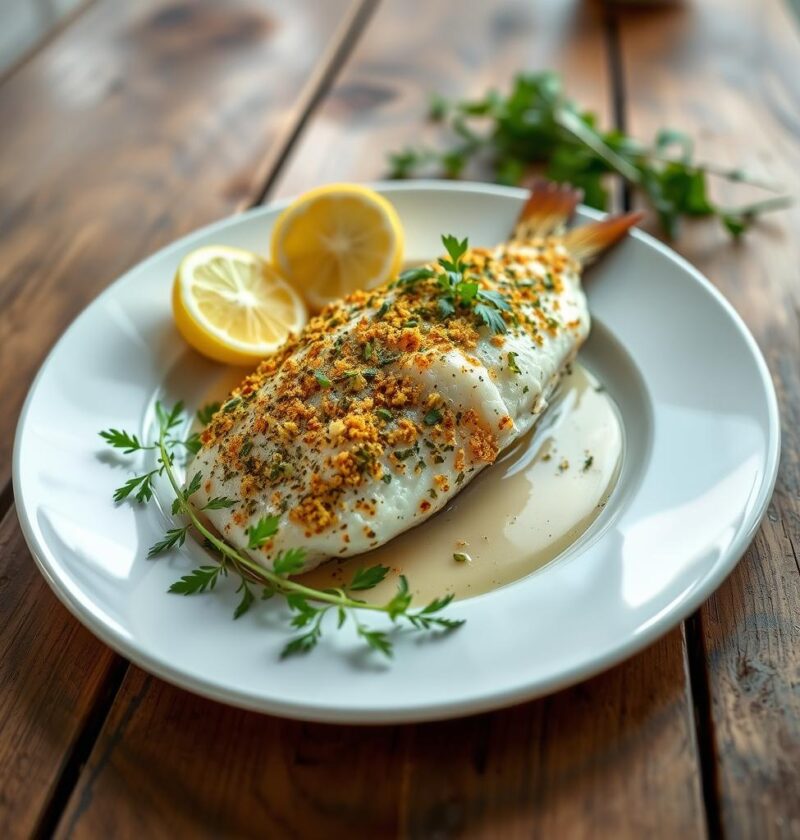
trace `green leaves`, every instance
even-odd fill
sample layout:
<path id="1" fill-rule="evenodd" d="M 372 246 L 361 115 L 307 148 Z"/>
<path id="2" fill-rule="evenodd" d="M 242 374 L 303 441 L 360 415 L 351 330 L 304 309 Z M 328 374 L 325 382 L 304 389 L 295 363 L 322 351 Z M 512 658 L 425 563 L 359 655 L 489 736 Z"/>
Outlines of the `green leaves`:
<path id="1" fill-rule="evenodd" d="M 183 492 L 184 499 L 188 500 L 190 497 L 200 489 L 201 481 L 201 473 L 197 471 L 193 476 L 191 480 Z"/>
<path id="2" fill-rule="evenodd" d="M 169 592 L 184 595 L 202 594 L 214 590 L 220 578 L 232 572 L 240 579 L 236 593 L 240 595 L 232 617 L 237 620 L 251 609 L 260 591 L 260 601 L 282 596 L 291 613 L 290 626 L 305 631 L 283 647 L 282 658 L 308 652 L 316 647 L 322 635 L 325 616 L 332 610 L 336 616 L 335 627 L 341 630 L 350 618 L 358 636 L 370 649 L 387 657 L 392 656 L 392 642 L 389 631 L 364 625 L 358 618 L 359 614 L 375 613 L 387 616 L 395 625 L 404 621 L 414 629 L 451 629 L 461 624 L 435 614 L 450 598 L 439 599 L 421 610 L 411 611 L 411 596 L 406 578 L 400 577 L 396 593 L 385 605 L 375 604 L 354 598 L 352 593 L 370 590 L 385 580 L 390 570 L 385 565 L 359 568 L 346 588 L 318 590 L 290 577 L 303 569 L 307 552 L 301 547 L 282 549 L 272 559 L 272 567 L 263 565 L 228 543 L 209 528 L 191 500 L 202 487 L 202 472 L 196 471 L 182 488 L 175 472 L 175 446 L 191 449 L 191 442 L 174 437 L 186 418 L 181 402 L 169 410 L 158 402 L 155 409 L 159 427 L 158 442 L 146 444 L 136 436 L 114 428 L 100 434 L 107 443 L 125 454 L 133 454 L 142 450 L 157 450 L 156 467 L 130 479 L 114 493 L 117 501 L 133 496 L 143 502 L 153 498 L 153 477 L 164 474 L 174 492 L 172 514 L 186 516 L 186 523 L 169 528 L 161 539 L 150 548 L 147 556 L 153 558 L 184 545 L 190 530 L 198 534 L 215 563 L 201 566 L 184 575 L 169 587 Z M 248 549 L 262 548 L 278 531 L 280 516 L 263 516 L 246 531 Z M 447 244 L 454 275 L 461 272 L 460 259 L 468 244 L 453 237 Z M 201 510 L 220 510 L 234 507 L 238 500 L 217 495 L 206 502 Z M 198 411 L 198 419 L 207 422 L 218 407 L 214 406 Z M 433 410 L 427 415 L 429 424 L 440 421 L 440 412 Z M 413 447 L 395 454 L 401 459 L 410 457 L 417 451 Z M 234 398 L 225 405 L 233 410 L 240 400 Z M 394 414 L 385 410 L 391 420 Z"/>
<path id="3" fill-rule="evenodd" d="M 130 454 L 137 451 L 150 449 L 154 449 L 154 446 L 146 446 L 142 444 L 136 435 L 129 434 L 128 432 L 111 428 L 111 429 L 99 432 L 100 436 L 110 445 L 115 448 L 122 449 L 124 454 Z"/>
<path id="4" fill-rule="evenodd" d="M 509 311 L 511 307 L 501 293 L 490 290 L 479 290 L 476 297 L 480 302 L 475 305 L 475 312 L 480 322 L 489 328 L 493 334 L 503 334 L 508 331 L 508 327 L 501 313 L 503 311 Z"/>
<path id="5" fill-rule="evenodd" d="M 420 281 L 425 279 L 429 279 L 436 276 L 434 271 L 426 267 L 417 267 L 406 270 L 399 275 L 396 284 L 402 287 L 409 287 L 414 285 Z"/>
<path id="6" fill-rule="evenodd" d="M 245 531 L 248 537 L 248 548 L 254 550 L 261 547 L 272 537 L 277 533 L 280 517 L 275 514 L 270 516 L 262 517 L 256 524 Z"/>
<path id="7" fill-rule="evenodd" d="M 282 577 L 294 574 L 302 570 L 304 564 L 306 553 L 304 549 L 298 548 L 293 548 L 279 552 L 273 563 L 273 569 L 274 573 Z"/>
<path id="8" fill-rule="evenodd" d="M 495 334 L 507 334 L 508 328 L 501 314 L 492 306 L 481 303 L 475 306 L 475 313 L 482 324 L 489 328 L 490 331 Z"/>
<path id="9" fill-rule="evenodd" d="M 742 217 L 738 217 L 733 215 L 723 215 L 722 218 L 723 223 L 727 230 L 737 239 L 744 233 L 748 226 Z"/>
<path id="10" fill-rule="evenodd" d="M 200 594 L 214 589 L 219 577 L 227 573 L 224 564 L 214 566 L 201 566 L 181 578 L 170 586 L 168 592 L 185 595 Z"/>
<path id="11" fill-rule="evenodd" d="M 152 478 L 159 470 L 154 470 L 144 474 L 128 479 L 123 485 L 114 491 L 113 498 L 114 502 L 120 502 L 132 495 L 133 495 L 137 502 L 143 503 L 151 500 L 153 495 Z"/>
<path id="12" fill-rule="evenodd" d="M 177 402 L 171 410 L 166 410 L 160 401 L 156 401 L 155 406 L 155 411 L 159 424 L 160 429 L 167 433 L 180 423 L 183 417 L 184 406 L 182 401 Z"/>
<path id="13" fill-rule="evenodd" d="M 565 96 L 559 77 L 551 72 L 518 74 L 505 96 L 492 90 L 483 99 L 449 102 L 436 96 L 430 114 L 453 139 L 450 147 L 442 151 L 425 148 L 405 150 L 389 156 L 391 177 L 410 177 L 424 172 L 458 178 L 472 159 L 489 159 L 492 179 L 503 184 L 519 185 L 535 166 L 550 179 L 584 189 L 584 201 L 591 206 L 606 210 L 609 195 L 605 183 L 609 175 L 617 175 L 645 196 L 654 209 L 667 236 L 675 236 L 682 218 L 717 217 L 733 236 L 738 236 L 762 213 L 786 207 L 790 202 L 787 195 L 759 203 L 749 212 L 722 207 L 708 198 L 707 177 L 708 173 L 732 182 L 747 182 L 766 189 L 778 190 L 736 169 L 728 170 L 693 163 L 694 143 L 686 133 L 668 127 L 659 131 L 650 147 L 615 129 L 604 132 L 598 128 L 596 114 L 583 110 Z"/>
<path id="14" fill-rule="evenodd" d="M 408 619 L 415 628 L 423 630 L 438 629 L 449 631 L 457 629 L 466 622 L 462 619 L 451 619 L 437 615 L 450 604 L 454 596 L 451 594 L 434 600 L 425 607 L 413 614 L 407 615 Z"/>
<path id="15" fill-rule="evenodd" d="M 357 628 L 358 634 L 368 645 L 372 649 L 389 658 L 393 656 L 393 647 L 386 633 L 381 631 L 370 630 L 358 623 Z"/>
<path id="16" fill-rule="evenodd" d="M 437 424 L 443 419 L 443 415 L 440 409 L 432 408 L 423 416 L 423 423 L 427 426 L 432 426 Z"/>
<path id="17" fill-rule="evenodd" d="M 447 252 L 450 257 L 450 261 L 439 259 L 440 264 L 447 269 L 454 271 L 461 271 L 458 267 L 461 258 L 466 252 L 468 248 L 468 238 L 459 241 L 454 235 L 443 235 L 441 238 Z"/>
<path id="18" fill-rule="evenodd" d="M 254 596 L 249 586 L 244 578 L 241 578 L 241 582 L 237 592 L 242 592 L 242 597 L 234 612 L 233 616 L 234 620 L 238 619 L 249 610 L 254 601 Z"/>
<path id="19" fill-rule="evenodd" d="M 317 382 L 321 387 L 326 389 L 332 387 L 332 382 L 323 372 L 319 371 L 315 371 L 314 376 Z"/>
<path id="20" fill-rule="evenodd" d="M 406 613 L 411 603 L 411 596 L 406 576 L 400 575 L 396 593 L 386 606 L 386 610 L 392 620 L 396 621 L 398 617 Z"/>
<path id="21" fill-rule="evenodd" d="M 192 433 L 189 437 L 184 440 L 175 442 L 184 447 L 190 454 L 195 455 L 198 453 L 202 446 L 202 442 L 198 433 Z"/>
<path id="22" fill-rule="evenodd" d="M 487 303 L 499 310 L 508 311 L 511 309 L 510 305 L 501 293 L 493 290 L 479 290 L 476 295 L 481 302 Z"/>
<path id="23" fill-rule="evenodd" d="M 357 571 L 347 589 L 350 591 L 361 591 L 373 588 L 382 581 L 383 581 L 389 571 L 388 567 L 380 565 L 362 568 Z"/>
<path id="24" fill-rule="evenodd" d="M 306 654 L 315 648 L 321 636 L 321 625 L 318 621 L 309 632 L 293 639 L 284 647 L 281 653 L 281 659 L 300 654 Z"/>
<path id="25" fill-rule="evenodd" d="M 186 526 L 168 530 L 163 538 L 152 546 L 148 552 L 147 557 L 152 558 L 175 547 L 180 547 L 184 544 L 188 530 L 190 526 Z"/>
<path id="26" fill-rule="evenodd" d="M 199 423 L 204 426 L 207 426 L 215 413 L 219 410 L 221 406 L 219 402 L 212 402 L 207 404 L 197 411 L 196 416 Z"/>
<path id="27" fill-rule="evenodd" d="M 447 234 L 441 237 L 449 258 L 440 258 L 438 262 L 445 272 L 438 275 L 440 293 L 437 302 L 437 309 L 443 319 L 453 316 L 460 309 L 473 309 L 479 323 L 487 326 L 494 333 L 507 333 L 507 325 L 498 310 L 509 310 L 510 306 L 501 293 L 493 290 L 481 289 L 478 283 L 465 277 L 466 267 L 462 259 L 468 249 L 468 239 L 459 240 L 455 236 Z"/>
<path id="28" fill-rule="evenodd" d="M 437 301 L 437 309 L 443 320 L 455 314 L 455 307 L 450 299 L 445 297 L 440 297 Z"/>
<path id="29" fill-rule="evenodd" d="M 522 374 L 522 370 L 520 369 L 516 360 L 519 354 L 515 352 L 507 352 L 507 362 L 509 370 L 517 374 Z"/>
<path id="30" fill-rule="evenodd" d="M 197 471 L 185 488 L 181 491 L 180 495 L 176 495 L 172 505 L 172 511 L 173 517 L 187 509 L 190 497 L 200 489 L 201 479 L 201 473 Z"/>
<path id="31" fill-rule="evenodd" d="M 213 510 L 230 508 L 237 504 L 236 500 L 225 497 L 213 497 L 203 506 L 202 510 Z"/>

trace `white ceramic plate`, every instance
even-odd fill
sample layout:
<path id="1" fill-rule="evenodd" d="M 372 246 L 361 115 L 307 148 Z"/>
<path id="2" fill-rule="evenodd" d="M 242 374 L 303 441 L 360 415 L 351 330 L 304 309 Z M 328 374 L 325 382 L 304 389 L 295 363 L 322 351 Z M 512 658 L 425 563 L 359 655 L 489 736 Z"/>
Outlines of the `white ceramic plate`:
<path id="1" fill-rule="evenodd" d="M 332 633 L 312 655 L 280 662 L 277 655 L 288 637 L 280 606 L 266 603 L 235 622 L 230 619 L 236 596 L 226 585 L 207 596 L 184 598 L 165 593 L 171 582 L 204 559 L 197 544 L 159 561 L 145 560 L 146 549 L 162 535 L 166 519 L 157 507 L 114 506 L 110 495 L 128 474 L 96 435 L 110 425 L 150 433 L 155 398 L 200 405 L 223 372 L 190 352 L 175 332 L 170 313 L 170 286 L 179 258 L 199 245 L 222 243 L 265 252 L 272 223 L 285 202 L 216 223 L 164 249 L 123 276 L 85 310 L 54 348 L 32 387 L 20 419 L 15 445 L 13 479 L 20 522 L 32 553 L 55 593 L 92 632 L 138 665 L 182 687 L 231 704 L 297 718 L 356 723 L 396 722 L 450 717 L 514 703 L 579 681 L 635 653 L 687 616 L 724 580 L 752 539 L 771 496 L 778 464 L 779 432 L 776 398 L 764 361 L 748 331 L 731 307 L 697 271 L 654 239 L 636 232 L 592 270 L 587 285 L 595 327 L 581 359 L 603 382 L 619 406 L 626 432 L 621 478 L 606 509 L 580 544 L 535 574 L 491 593 L 452 604 L 448 614 L 468 620 L 462 629 L 435 642 L 401 634 L 391 665 L 363 653 L 353 633 Z M 472 244 L 490 245 L 505 238 L 526 194 L 520 190 L 473 184 L 411 182 L 376 185 L 394 203 L 407 230 L 407 258 L 423 260 L 438 253 L 440 231 L 468 235 Z"/>

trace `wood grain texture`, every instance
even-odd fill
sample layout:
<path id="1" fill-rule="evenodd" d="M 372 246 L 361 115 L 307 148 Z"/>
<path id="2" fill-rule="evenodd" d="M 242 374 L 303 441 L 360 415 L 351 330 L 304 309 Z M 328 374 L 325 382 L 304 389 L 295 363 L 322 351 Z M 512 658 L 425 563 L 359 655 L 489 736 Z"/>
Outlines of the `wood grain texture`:
<path id="1" fill-rule="evenodd" d="M 540 701 L 463 720 L 414 726 L 361 728 L 296 723 L 230 709 L 176 689 L 132 667 L 56 834 L 61 837 L 256 837 L 506 837 L 701 837 L 692 724 L 685 702 L 685 675 L 672 650 L 682 647 L 679 630 L 651 649 L 592 681 Z"/>
<path id="2" fill-rule="evenodd" d="M 13 507 L 0 522 L 0 689 L 0 836 L 5 838 L 30 837 L 37 827 L 78 738 L 85 727 L 115 663 L 116 656 L 75 621 L 55 599 L 31 558 L 18 527 Z"/>
<path id="3" fill-rule="evenodd" d="M 710 277 L 744 318 L 765 355 L 777 388 L 782 416 L 782 461 L 775 494 L 760 533 L 736 570 L 700 612 L 700 656 L 707 657 L 712 794 L 718 801 L 717 823 L 727 837 L 800 837 L 800 466 L 800 245 L 800 207 L 766 219 L 737 246 L 714 223 L 683 230 L 677 248 Z M 620 17 L 630 129 L 645 138 L 664 125 L 686 130 L 697 138 L 698 158 L 746 169 L 777 182 L 796 197 L 800 194 L 800 21 L 790 19 L 788 3 L 751 0 L 711 0 L 674 9 Z M 717 186 L 718 194 L 733 204 L 752 198 L 743 188 Z"/>
<path id="4" fill-rule="evenodd" d="M 277 0 L 232 0 L 223 6 L 210 0 L 145 0 L 135 3 L 97 2 L 0 87 L 0 293 L 0 388 L 5 406 L 0 419 L 0 488 L 8 481 L 14 425 L 27 388 L 53 341 L 85 305 L 116 276 L 179 235 L 247 204 L 260 190 L 320 80 L 319 75 L 361 4 L 361 0 L 305 0 L 288 5 Z"/>
<path id="5" fill-rule="evenodd" d="M 179 234 L 247 203 L 260 191 L 362 4 L 353 0 L 309 0 L 289 8 L 276 0 L 239 0 L 226 4 L 156 0 L 127 4 L 98 1 L 0 85 L 0 285 L 0 392 L 4 398 L 0 423 L 0 515 L 10 503 L 8 473 L 16 414 L 33 375 L 52 342 L 82 307 L 115 276 Z M 0 530 L 0 837 L 27 837 L 51 818 L 48 805 L 68 781 L 81 739 L 92 736 L 92 714 L 103 712 L 104 692 L 114 686 L 122 662 L 90 635 L 56 602 L 27 552 L 12 509 Z"/>
<path id="6" fill-rule="evenodd" d="M 100 837 L 115 827 L 117 836 L 233 835 L 237 836 L 578 837 L 704 837 L 705 829 L 682 636 L 677 630 L 637 658 L 584 685 L 514 709 L 443 724 L 362 729 L 299 724 L 227 709 L 173 688 L 134 669 L 130 673 L 58 829 L 61 837 Z M 479 93 L 489 84 L 504 85 L 518 68 L 552 66 L 562 69 L 586 102 L 607 115 L 611 101 L 602 23 L 590 7 L 577 3 L 462 2 L 457 5 L 391 0 L 379 8 L 330 95 L 310 121 L 277 189 L 290 194 L 322 181 L 373 178 L 382 174 L 385 151 L 418 137 L 431 88 L 451 94 Z M 397 34 L 414 22 L 415 49 Z"/>
<path id="7" fill-rule="evenodd" d="M 402 813 L 402 834 L 410 837 L 551 838 L 704 837 L 691 712 L 686 702 L 687 683 L 681 657 L 682 635 L 677 629 L 639 656 L 601 676 L 548 698 L 490 715 L 408 729 L 405 755 L 407 780 Z"/>
<path id="8" fill-rule="evenodd" d="M 321 183 L 339 180 L 376 180 L 387 174 L 387 154 L 420 143 L 442 144 L 441 130 L 427 121 L 431 93 L 438 93 L 447 97 L 481 96 L 490 88 L 507 89 L 518 71 L 554 69 L 561 73 L 571 94 L 595 109 L 606 124 L 611 124 L 613 98 L 606 41 L 600 10 L 574 0 L 551 0 L 529 4 L 515 0 L 464 3 L 383 0 L 364 38 L 357 44 L 339 80 L 316 115 L 309 130 L 301 137 L 276 185 L 275 195 L 290 195 Z M 413 27 L 413 50 L 403 34 Z"/>

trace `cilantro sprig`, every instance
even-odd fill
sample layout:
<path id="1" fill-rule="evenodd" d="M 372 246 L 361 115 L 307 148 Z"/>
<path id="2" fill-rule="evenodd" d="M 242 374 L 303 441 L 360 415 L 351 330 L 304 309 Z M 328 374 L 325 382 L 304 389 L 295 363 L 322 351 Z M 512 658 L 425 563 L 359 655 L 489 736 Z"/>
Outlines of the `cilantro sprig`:
<path id="1" fill-rule="evenodd" d="M 167 445 L 172 451 L 176 447 L 181 447 L 191 454 L 197 454 L 201 445 L 199 434 L 193 432 L 186 437 L 177 436 L 176 427 L 182 422 L 184 407 L 182 402 L 178 402 L 171 411 L 166 411 L 159 401 L 155 407 L 159 427 L 163 429 Z M 149 502 L 153 496 L 153 480 L 164 473 L 165 465 L 159 461 L 156 467 L 144 473 L 130 478 L 114 491 L 113 498 L 117 503 L 132 497 L 139 503 Z M 122 455 L 158 450 L 158 443 L 143 443 L 138 436 L 119 429 L 112 428 L 99 432 L 100 437 L 111 447 L 122 451 Z"/>
<path id="2" fill-rule="evenodd" d="M 188 420 L 182 402 L 168 410 L 160 403 L 156 403 L 158 439 L 145 444 L 136 436 L 117 428 L 99 433 L 106 443 L 128 455 L 152 451 L 156 452 L 156 465 L 151 469 L 130 479 L 113 494 L 117 503 L 132 496 L 139 502 L 149 502 L 154 496 L 153 480 L 160 475 L 166 476 L 174 495 L 172 515 L 179 518 L 149 550 L 148 557 L 154 558 L 181 547 L 192 532 L 201 539 L 215 563 L 198 566 L 168 587 L 171 593 L 187 596 L 212 592 L 222 577 L 235 576 L 240 580 L 236 592 L 242 595 L 232 617 L 236 620 L 247 613 L 256 602 L 259 589 L 261 601 L 281 596 L 290 612 L 290 627 L 304 631 L 288 641 L 281 654 L 281 658 L 309 652 L 315 648 L 328 627 L 341 629 L 348 621 L 352 623 L 359 638 L 371 649 L 386 657 L 393 656 L 392 633 L 403 627 L 413 630 L 449 632 L 464 622 L 441 615 L 453 596 L 435 599 L 424 607 L 412 609 L 410 591 L 405 577 L 401 576 L 395 594 L 384 605 L 368 603 L 353 595 L 373 588 L 386 579 L 389 567 L 378 565 L 358 569 L 348 584 L 336 589 L 317 590 L 289 577 L 303 569 L 306 553 L 301 547 L 280 550 L 273 559 L 272 568 L 266 568 L 210 530 L 199 516 L 200 511 L 234 507 L 238 502 L 225 496 L 215 497 L 198 508 L 191 499 L 201 488 L 201 473 L 195 473 L 184 488 L 175 474 L 176 448 L 194 451 L 186 444 L 197 436 L 183 438 L 177 432 Z M 280 530 L 280 516 L 268 515 L 261 518 L 246 531 L 249 550 L 255 551 L 265 546 Z M 389 630 L 375 629 L 364 623 L 362 617 L 373 613 L 384 614 L 390 621 Z M 196 413 L 200 422 L 208 422 L 220 406 L 216 405 Z"/>
<path id="3" fill-rule="evenodd" d="M 603 210 L 608 206 L 607 176 L 615 173 L 650 202 L 667 237 L 674 238 L 682 218 L 717 217 L 732 236 L 739 237 L 761 214 L 790 206 L 791 197 L 781 194 L 743 206 L 731 207 L 714 202 L 708 194 L 707 175 L 733 182 L 743 182 L 780 194 L 780 188 L 737 169 L 728 169 L 694 161 L 692 139 L 682 132 L 670 129 L 660 130 L 651 144 L 643 143 L 617 129 L 605 131 L 598 128 L 596 114 L 581 108 L 565 96 L 559 76 L 551 72 L 517 75 L 507 96 L 492 90 L 481 99 L 449 102 L 437 96 L 431 103 L 430 117 L 444 126 L 454 139 L 452 146 L 443 151 L 426 147 L 410 148 L 389 155 L 390 177 L 406 178 L 432 169 L 447 177 L 458 178 L 472 159 L 488 159 L 493 179 L 502 184 L 520 184 L 534 165 L 549 179 L 583 188 L 585 203 Z"/>

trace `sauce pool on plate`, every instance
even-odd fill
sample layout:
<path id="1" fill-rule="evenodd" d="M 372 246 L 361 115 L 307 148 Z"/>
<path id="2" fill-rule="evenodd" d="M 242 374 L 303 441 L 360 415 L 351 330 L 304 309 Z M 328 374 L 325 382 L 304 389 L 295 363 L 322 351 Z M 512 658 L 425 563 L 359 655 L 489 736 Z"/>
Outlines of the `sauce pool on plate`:
<path id="1" fill-rule="evenodd" d="M 533 430 L 519 440 L 450 501 L 449 505 L 428 521 L 369 552 L 344 560 L 331 560 L 297 579 L 315 588 L 336 588 L 350 580 L 357 569 L 381 563 L 391 570 L 383 582 L 373 589 L 359 593 L 359 598 L 381 604 L 393 596 L 400 573 L 407 577 L 415 602 L 422 604 L 449 592 L 460 598 L 481 594 L 525 576 L 557 557 L 587 531 L 601 512 L 615 484 L 621 461 L 623 436 L 619 415 L 611 399 L 586 369 L 576 363 L 562 381 L 556 401 Z"/>

